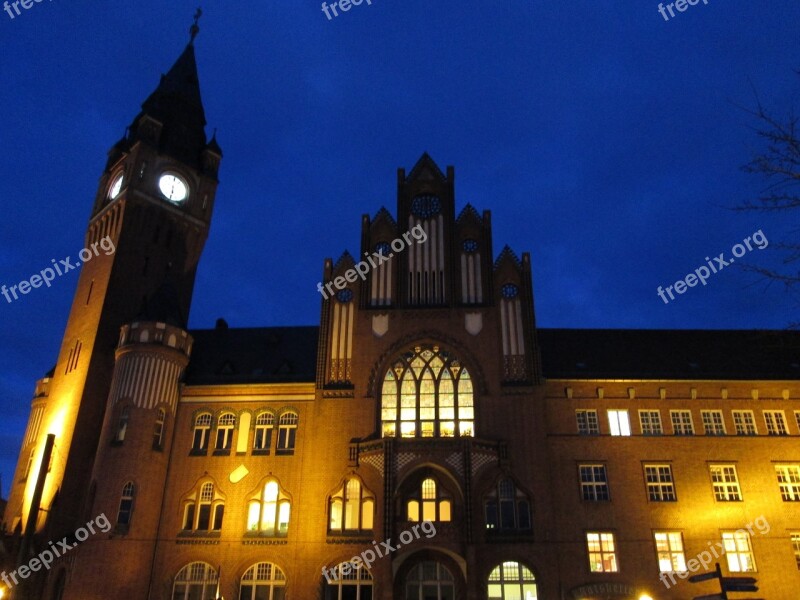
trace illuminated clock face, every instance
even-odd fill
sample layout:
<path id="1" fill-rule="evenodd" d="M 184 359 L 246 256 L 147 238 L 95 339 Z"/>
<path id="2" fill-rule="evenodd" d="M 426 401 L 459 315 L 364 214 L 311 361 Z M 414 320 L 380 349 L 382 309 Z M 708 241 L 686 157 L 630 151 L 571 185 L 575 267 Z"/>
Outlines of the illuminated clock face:
<path id="1" fill-rule="evenodd" d="M 109 188 L 107 199 L 112 200 L 116 199 L 119 195 L 124 181 L 124 177 L 121 173 L 115 177 L 112 183 Z"/>
<path id="2" fill-rule="evenodd" d="M 159 188 L 163 196 L 168 200 L 177 204 L 182 203 L 188 196 L 188 184 L 180 177 L 173 173 L 164 173 L 159 180 Z"/>

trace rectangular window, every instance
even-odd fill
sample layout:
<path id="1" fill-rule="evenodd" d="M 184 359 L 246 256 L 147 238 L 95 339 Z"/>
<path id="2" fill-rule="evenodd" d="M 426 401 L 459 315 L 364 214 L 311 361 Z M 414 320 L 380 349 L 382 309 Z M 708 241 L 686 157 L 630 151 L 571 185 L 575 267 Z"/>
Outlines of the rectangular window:
<path id="1" fill-rule="evenodd" d="M 776 465 L 775 468 L 782 498 L 786 502 L 796 502 L 800 501 L 800 465 Z"/>
<path id="2" fill-rule="evenodd" d="M 631 432 L 628 411 L 624 409 L 608 409 L 609 428 L 612 436 L 630 436 Z"/>
<path id="3" fill-rule="evenodd" d="M 754 572 L 756 569 L 749 533 L 743 530 L 722 532 L 722 540 L 727 559 L 729 571 L 733 573 L 742 572 Z"/>
<path id="4" fill-rule="evenodd" d="M 599 435 L 599 423 L 597 411 L 592 409 L 580 409 L 576 411 L 576 416 L 578 432 L 581 435 Z"/>
<path id="5" fill-rule="evenodd" d="M 277 454 L 291 454 L 294 452 L 296 436 L 299 419 L 297 413 L 289 412 L 282 415 L 279 419 L 277 450 Z"/>
<path id="6" fill-rule="evenodd" d="M 639 410 L 639 415 L 641 427 L 641 431 L 643 435 L 662 435 L 663 431 L 660 413 L 660 410 Z"/>
<path id="7" fill-rule="evenodd" d="M 222 527 L 223 520 L 224 514 L 224 504 L 218 504 L 215 508 L 214 512 L 213 531 L 220 531 Z"/>
<path id="8" fill-rule="evenodd" d="M 580 464 L 579 469 L 580 482 L 582 499 L 585 501 L 607 501 L 610 499 L 608 483 L 607 479 L 606 466 L 602 464 Z"/>
<path id="9" fill-rule="evenodd" d="M 710 465 L 710 471 L 714 495 L 717 501 L 741 501 L 742 497 L 735 465 Z"/>
<path id="10" fill-rule="evenodd" d="M 659 532 L 654 532 L 654 537 L 660 572 L 672 572 L 683 573 L 687 571 L 682 534 L 681 532 L 675 531 L 663 531 Z"/>
<path id="11" fill-rule="evenodd" d="M 183 530 L 192 530 L 194 526 L 195 508 L 194 503 L 189 503 L 185 508 Z"/>
<path id="12" fill-rule="evenodd" d="M 674 435 L 694 435 L 694 429 L 691 411 L 689 410 L 671 410 L 670 414 Z"/>
<path id="13" fill-rule="evenodd" d="M 203 531 L 207 531 L 210 527 L 211 513 L 211 505 L 207 503 L 200 504 L 198 517 L 197 530 Z"/>
<path id="14" fill-rule="evenodd" d="M 790 534 L 791 543 L 793 550 L 796 563 L 798 570 L 800 570 L 800 532 L 794 532 Z"/>
<path id="15" fill-rule="evenodd" d="M 619 572 L 616 553 L 615 537 L 613 533 L 607 532 L 587 532 L 586 536 L 588 553 L 591 572 Z"/>
<path id="16" fill-rule="evenodd" d="M 657 502 L 676 501 L 676 496 L 671 468 L 671 465 L 645 465 L 645 475 L 648 497 L 650 501 Z"/>
<path id="17" fill-rule="evenodd" d="M 754 414 L 752 410 L 733 410 L 732 414 L 736 432 L 737 435 L 757 435 L 757 430 L 754 417 Z"/>
<path id="18" fill-rule="evenodd" d="M 788 435 L 787 425 L 786 423 L 784 411 L 780 410 L 764 410 L 763 413 L 768 435 L 775 436 L 783 436 Z"/>
<path id="19" fill-rule="evenodd" d="M 726 433 L 722 411 L 720 410 L 703 410 L 701 413 L 704 430 L 705 435 L 725 435 Z"/>
<path id="20" fill-rule="evenodd" d="M 794 413 L 796 424 L 799 432 L 800 430 L 800 411 L 794 411 Z"/>

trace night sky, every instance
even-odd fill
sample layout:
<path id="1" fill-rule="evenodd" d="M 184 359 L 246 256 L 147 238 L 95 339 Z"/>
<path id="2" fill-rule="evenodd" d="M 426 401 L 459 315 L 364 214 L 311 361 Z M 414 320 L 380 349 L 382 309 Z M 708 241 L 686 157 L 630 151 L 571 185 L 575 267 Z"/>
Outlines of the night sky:
<path id="1" fill-rule="evenodd" d="M 652 0 L 550 2 L 450 0 L 371 0 L 329 21 L 316 1 L 205 2 L 196 49 L 209 136 L 216 127 L 224 155 L 213 223 L 196 284 L 190 327 L 209 328 L 222 315 L 232 327 L 317 324 L 320 309 L 319 282 L 324 258 L 359 249 L 361 214 L 395 209 L 396 168 L 410 169 L 425 150 L 441 165 L 456 167 L 457 212 L 467 203 L 492 211 L 495 255 L 508 243 L 517 253 L 531 252 L 538 325 L 546 327 L 671 328 L 782 328 L 797 318 L 798 296 L 731 266 L 665 305 L 655 288 L 671 284 L 760 229 L 771 245 L 740 260 L 760 265 L 780 264 L 775 242 L 797 234 L 797 216 L 734 212 L 729 208 L 757 194 L 766 183 L 740 169 L 762 146 L 753 129 L 758 123 L 742 109 L 755 107 L 755 94 L 780 117 L 799 107 L 798 1 L 708 0 L 665 22 Z M 0 203 L 0 284 L 13 285 L 83 247 L 83 235 L 106 154 L 186 45 L 195 3 L 180 0 L 121 2 L 44 0 L 13 19 L 0 11 Z M 54 365 L 78 276 L 76 270 L 10 304 L 0 297 L 0 468 L 6 493 L 27 420 L 34 382 Z"/>

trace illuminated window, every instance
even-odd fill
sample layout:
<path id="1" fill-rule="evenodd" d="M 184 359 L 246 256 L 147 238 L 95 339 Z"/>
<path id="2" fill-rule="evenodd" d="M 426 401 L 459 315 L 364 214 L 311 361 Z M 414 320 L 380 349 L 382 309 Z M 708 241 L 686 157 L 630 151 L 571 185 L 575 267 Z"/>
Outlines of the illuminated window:
<path id="1" fill-rule="evenodd" d="M 162 408 L 157 411 L 156 420 L 154 429 L 153 440 L 153 449 L 160 450 L 163 448 L 164 435 L 165 431 L 166 411 Z"/>
<path id="2" fill-rule="evenodd" d="M 587 532 L 586 536 L 588 553 L 591 572 L 619 572 L 616 551 L 615 537 L 613 533 L 607 532 Z"/>
<path id="3" fill-rule="evenodd" d="M 503 564 L 494 568 L 488 577 L 488 600 L 538 600 L 536 580 L 532 572 L 525 566 L 517 562 L 504 562 Z"/>
<path id="4" fill-rule="evenodd" d="M 654 536 L 660 572 L 671 572 L 682 573 L 687 572 L 682 534 L 681 532 L 675 531 L 664 531 L 660 532 L 654 532 Z"/>
<path id="5" fill-rule="evenodd" d="M 671 467 L 670 465 L 645 465 L 645 477 L 648 495 L 649 500 L 655 502 L 676 501 L 676 497 Z"/>
<path id="6" fill-rule="evenodd" d="M 800 570 L 800 532 L 794 532 L 790 534 L 791 543 L 793 550 L 796 563 L 798 570 Z"/>
<path id="7" fill-rule="evenodd" d="M 499 481 L 497 485 L 488 496 L 486 503 L 486 527 L 491 530 L 510 531 L 531 531 L 531 517 L 530 502 L 526 494 L 517 488 L 511 479 L 506 478 Z"/>
<path id="8" fill-rule="evenodd" d="M 223 413 L 219 418 L 217 424 L 217 430 L 215 450 L 220 451 L 230 451 L 236 422 L 236 416 L 232 413 Z"/>
<path id="9" fill-rule="evenodd" d="M 399 358 L 384 376 L 381 392 L 382 437 L 437 437 L 474 436 L 473 382 L 467 369 L 461 366 L 460 362 L 435 346 L 428 348 L 419 347 Z"/>
<path id="10" fill-rule="evenodd" d="M 453 600 L 455 596 L 455 586 L 453 574 L 441 563 L 433 561 L 426 561 L 414 566 L 405 579 L 405 600 Z"/>
<path id="11" fill-rule="evenodd" d="M 298 423 L 298 415 L 294 412 L 286 412 L 280 416 L 279 420 L 277 450 L 277 454 L 293 454 L 295 446 Z"/>
<path id="12" fill-rule="evenodd" d="M 372 600 L 373 596 L 372 592 L 373 578 L 367 568 L 362 564 L 354 565 L 350 562 L 343 562 L 333 568 L 324 571 L 325 575 L 323 580 L 324 592 L 324 600 Z"/>
<path id="13" fill-rule="evenodd" d="M 630 436 L 631 432 L 628 411 L 624 409 L 621 410 L 613 409 L 608 411 L 609 428 L 612 436 Z"/>
<path id="14" fill-rule="evenodd" d="M 607 477 L 606 466 L 602 464 L 579 464 L 579 472 L 581 492 L 583 501 L 608 501 L 610 497 Z"/>
<path id="15" fill-rule="evenodd" d="M 255 453 L 264 454 L 268 454 L 271 446 L 272 434 L 275 420 L 273 414 L 266 412 L 262 412 L 256 417 L 255 426 L 254 444 L 253 448 Z"/>
<path id="16" fill-rule="evenodd" d="M 286 576 L 280 568 L 270 562 L 261 562 L 249 568 L 242 577 L 240 584 L 239 600 L 284 600 L 285 596 Z"/>
<path id="17" fill-rule="evenodd" d="M 213 600 L 217 597 L 218 577 L 218 573 L 211 565 L 201 562 L 195 562 L 184 567 L 175 578 L 173 587 L 172 600 Z"/>
<path id="18" fill-rule="evenodd" d="M 763 413 L 767 429 L 768 435 L 775 436 L 783 436 L 788 435 L 787 425 L 786 423 L 784 411 L 780 410 L 764 410 Z"/>
<path id="19" fill-rule="evenodd" d="M 800 465 L 775 465 L 776 472 L 780 490 L 783 501 L 788 502 L 796 502 L 800 501 Z"/>
<path id="20" fill-rule="evenodd" d="M 671 410 L 670 414 L 674 435 L 694 435 L 694 429 L 691 411 L 689 410 Z"/>
<path id="21" fill-rule="evenodd" d="M 442 493 L 441 488 L 434 479 L 429 477 L 423 480 L 420 487 L 416 489 L 407 502 L 407 520 L 413 522 L 425 521 L 440 522 L 448 522 L 452 520 L 452 501 L 447 495 Z"/>
<path id="22" fill-rule="evenodd" d="M 135 489 L 133 482 L 127 482 L 123 488 L 118 512 L 117 525 L 128 526 L 130 522 L 132 513 Z"/>
<path id="23" fill-rule="evenodd" d="M 224 514 L 224 498 L 217 492 L 213 483 L 207 482 L 201 485 L 199 490 L 191 494 L 184 499 L 183 531 L 221 531 Z"/>
<path id="24" fill-rule="evenodd" d="M 741 501 L 742 497 L 735 465 L 710 465 L 710 471 L 714 493 L 716 501 Z"/>
<path id="25" fill-rule="evenodd" d="M 639 415 L 642 435 L 663 435 L 663 429 L 659 410 L 639 410 Z"/>
<path id="26" fill-rule="evenodd" d="M 211 413 L 202 413 L 196 417 L 195 421 L 194 430 L 192 450 L 194 452 L 204 452 L 207 450 L 209 441 L 212 418 Z"/>
<path id="27" fill-rule="evenodd" d="M 25 481 L 29 476 L 34 464 L 36 448 L 35 447 L 31 449 L 27 463 L 25 469 L 22 480 Z"/>
<path id="28" fill-rule="evenodd" d="M 375 502 L 374 495 L 362 485 L 358 479 L 350 478 L 345 481 L 340 489 L 329 500 L 329 530 L 335 533 L 372 530 L 374 523 L 374 512 Z"/>
<path id="29" fill-rule="evenodd" d="M 277 481 L 270 479 L 250 500 L 248 506 L 248 519 L 247 530 L 251 532 L 257 532 L 265 536 L 282 537 L 287 535 L 290 517 L 291 507 L 289 497 L 280 487 Z"/>
<path id="30" fill-rule="evenodd" d="M 737 435 L 757 435 L 757 430 L 754 417 L 754 414 L 752 410 L 734 410 L 732 413 L 735 429 Z"/>
<path id="31" fill-rule="evenodd" d="M 702 410 L 701 414 L 705 435 L 725 435 L 726 433 L 722 411 L 720 410 Z"/>
<path id="32" fill-rule="evenodd" d="M 752 572 L 756 571 L 756 567 L 749 533 L 743 530 L 723 532 L 722 535 L 723 546 L 726 554 L 728 565 L 729 572 Z"/>
<path id="33" fill-rule="evenodd" d="M 117 443 L 121 443 L 124 441 L 129 422 L 129 406 L 125 406 L 121 409 L 119 419 L 117 424 L 117 428 L 114 440 Z"/>
<path id="34" fill-rule="evenodd" d="M 576 417 L 578 432 L 581 435 L 596 435 L 600 433 L 599 428 L 599 423 L 597 411 L 592 409 L 578 409 L 576 412 Z"/>

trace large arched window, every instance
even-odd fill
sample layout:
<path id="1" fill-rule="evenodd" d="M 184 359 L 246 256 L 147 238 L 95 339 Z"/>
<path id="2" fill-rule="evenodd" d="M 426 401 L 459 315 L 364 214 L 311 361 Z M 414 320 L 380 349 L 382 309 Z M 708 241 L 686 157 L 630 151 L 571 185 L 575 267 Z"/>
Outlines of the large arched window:
<path id="1" fill-rule="evenodd" d="M 530 569 L 517 562 L 506 562 L 492 570 L 488 580 L 488 600 L 537 600 L 537 587 L 535 578 Z"/>
<path id="2" fill-rule="evenodd" d="M 530 503 L 525 493 L 518 489 L 510 478 L 504 478 L 499 481 L 496 487 L 492 489 L 486 500 L 486 528 L 494 531 L 527 531 L 531 529 Z"/>
<path id="3" fill-rule="evenodd" d="M 473 386 L 470 374 L 459 361 L 437 346 L 427 347 L 418 346 L 397 360 L 385 374 L 381 392 L 382 409 L 381 413 L 383 437 L 435 437 L 474 436 L 474 419 Z"/>
<path id="4" fill-rule="evenodd" d="M 202 413 L 196 417 L 194 425 L 192 451 L 196 453 L 203 453 L 207 450 L 210 434 L 212 419 L 212 415 L 209 413 Z"/>
<path id="5" fill-rule="evenodd" d="M 355 564 L 348 562 L 344 562 L 331 569 L 323 569 L 324 579 L 324 600 L 372 600 L 372 587 L 373 581 L 372 576 L 363 564 Z"/>
<path id="6" fill-rule="evenodd" d="M 455 584 L 453 575 L 444 565 L 435 561 L 426 561 L 414 566 L 405 578 L 405 593 L 404 600 L 455 600 Z"/>
<path id="7" fill-rule="evenodd" d="M 369 530 L 373 528 L 375 500 L 373 494 L 363 486 L 357 478 L 353 477 L 345 481 L 340 489 L 331 496 L 329 504 L 329 531 L 334 532 L 349 532 Z"/>
<path id="8" fill-rule="evenodd" d="M 270 480 L 250 499 L 248 507 L 248 531 L 255 532 L 268 536 L 287 536 L 291 509 L 290 499 L 275 480 Z"/>
<path id="9" fill-rule="evenodd" d="M 420 486 L 412 493 L 406 503 L 408 521 L 415 522 L 423 521 L 440 522 L 448 522 L 452 520 L 452 501 L 447 492 L 438 485 L 435 479 L 428 477 L 422 481 Z"/>
<path id="10" fill-rule="evenodd" d="M 241 580 L 239 600 L 283 600 L 285 596 L 286 577 L 282 570 L 274 564 L 266 562 L 261 562 L 249 568 L 245 573 Z"/>
<path id="11" fill-rule="evenodd" d="M 174 582 L 172 600 L 213 600 L 217 597 L 218 574 L 211 565 L 203 562 L 195 562 L 187 565 L 176 575 Z"/>

